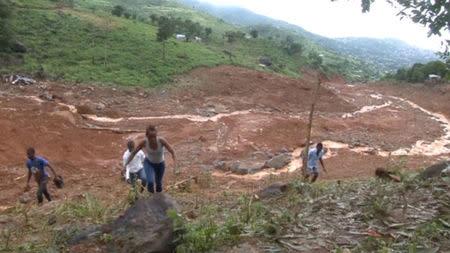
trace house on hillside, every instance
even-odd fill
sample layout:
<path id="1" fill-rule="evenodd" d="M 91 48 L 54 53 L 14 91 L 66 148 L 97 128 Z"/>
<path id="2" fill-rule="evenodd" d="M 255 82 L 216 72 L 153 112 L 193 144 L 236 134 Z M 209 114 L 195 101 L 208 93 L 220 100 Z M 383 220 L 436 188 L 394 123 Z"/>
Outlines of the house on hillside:
<path id="1" fill-rule="evenodd" d="M 441 76 L 434 74 L 429 74 L 427 80 L 424 82 L 427 84 L 439 84 L 441 81 Z"/>
<path id="2" fill-rule="evenodd" d="M 176 34 L 175 36 L 177 40 L 182 41 L 186 41 L 186 35 L 182 34 Z"/>

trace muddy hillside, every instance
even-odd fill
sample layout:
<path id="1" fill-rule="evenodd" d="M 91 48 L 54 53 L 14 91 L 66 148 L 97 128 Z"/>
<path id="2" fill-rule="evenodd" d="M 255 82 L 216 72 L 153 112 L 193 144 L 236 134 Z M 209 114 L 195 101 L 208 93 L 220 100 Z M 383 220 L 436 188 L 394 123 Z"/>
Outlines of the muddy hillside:
<path id="1" fill-rule="evenodd" d="M 185 75 L 176 77 L 172 84 L 156 90 L 137 89 L 42 82 L 26 86 L 2 83 L 0 97 L 0 191 L 0 208 L 4 209 L 16 203 L 26 181 L 25 152 L 27 147 L 34 146 L 38 154 L 47 158 L 65 178 L 67 187 L 59 191 L 57 198 L 68 198 L 89 190 L 101 195 L 113 196 L 123 191 L 125 184 L 120 177 L 121 159 L 127 140 L 141 140 L 146 126 L 151 123 L 157 125 L 159 131 L 174 147 L 178 155 L 181 172 L 178 179 L 210 171 L 218 187 L 208 192 L 213 195 L 221 191 L 220 186 L 232 182 L 240 182 L 239 190 L 256 188 L 272 174 L 287 178 L 293 173 L 298 173 L 300 148 L 305 139 L 308 114 L 316 81 L 313 73 L 306 74 L 302 81 L 232 66 L 220 66 L 213 68 L 198 68 Z M 320 180 L 339 179 L 372 175 L 375 168 L 386 164 L 392 157 L 404 159 L 409 168 L 417 169 L 441 160 L 448 160 L 450 155 L 450 139 L 449 116 L 450 86 L 428 87 L 413 85 L 406 87 L 383 84 L 347 84 L 339 78 L 331 78 L 322 84 L 314 117 L 312 137 L 314 142 L 322 141 L 328 150 L 325 159 L 329 172 L 322 175 Z M 173 183 L 172 164 L 168 158 L 167 184 Z M 281 155 L 282 161 L 271 167 L 266 162 Z"/>

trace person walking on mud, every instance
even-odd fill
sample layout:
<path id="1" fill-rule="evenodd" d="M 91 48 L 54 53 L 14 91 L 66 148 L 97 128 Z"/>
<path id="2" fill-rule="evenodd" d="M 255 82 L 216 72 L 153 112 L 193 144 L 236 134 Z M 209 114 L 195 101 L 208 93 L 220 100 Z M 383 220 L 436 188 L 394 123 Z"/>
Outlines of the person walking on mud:
<path id="1" fill-rule="evenodd" d="M 146 157 L 144 161 L 144 168 L 147 179 L 147 187 L 149 192 L 154 193 L 154 185 L 156 181 L 156 192 L 162 192 L 162 182 L 165 170 L 165 163 L 164 150 L 167 149 L 171 153 L 174 164 L 174 168 L 176 172 L 177 166 L 176 156 L 174 150 L 168 142 L 163 138 L 158 136 L 156 127 L 153 125 L 149 125 L 146 130 L 146 140 L 140 142 L 136 149 L 132 152 L 126 164 L 127 166 L 138 152 L 143 149 L 145 152 Z"/>
<path id="2" fill-rule="evenodd" d="M 37 198 L 40 205 L 43 201 L 43 194 L 50 203 L 51 197 L 47 189 L 47 184 L 49 181 L 50 177 L 45 167 L 49 167 L 56 179 L 58 177 L 54 169 L 47 160 L 41 157 L 35 156 L 35 149 L 31 147 L 27 149 L 27 158 L 28 156 L 27 162 L 28 174 L 27 183 L 24 191 L 29 191 L 30 187 L 29 183 L 32 175 L 33 175 L 38 185 Z"/>
<path id="3" fill-rule="evenodd" d="M 317 179 L 319 175 L 318 166 L 318 162 L 319 160 L 325 172 L 327 172 L 322 159 L 324 152 L 322 143 L 317 143 L 316 148 L 312 149 L 308 152 L 308 156 L 307 169 L 305 178 L 308 179 L 311 174 L 313 174 L 312 178 L 311 183 L 314 183 Z"/>
<path id="4" fill-rule="evenodd" d="M 126 180 L 130 182 L 133 188 L 135 187 L 135 183 L 137 179 L 140 179 L 144 187 L 147 185 L 147 181 L 145 173 L 143 168 L 143 164 L 145 157 L 144 151 L 140 150 L 131 161 L 127 166 L 126 164 L 130 156 L 135 149 L 135 145 L 134 141 L 129 141 L 127 144 L 127 150 L 124 152 L 123 157 L 123 164 L 125 172 L 125 176 Z"/>

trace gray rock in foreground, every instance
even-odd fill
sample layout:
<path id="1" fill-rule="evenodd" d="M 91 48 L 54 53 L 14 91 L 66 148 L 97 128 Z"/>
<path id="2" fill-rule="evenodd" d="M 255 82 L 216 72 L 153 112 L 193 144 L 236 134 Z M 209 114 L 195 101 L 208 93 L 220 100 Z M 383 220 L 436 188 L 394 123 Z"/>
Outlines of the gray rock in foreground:
<path id="1" fill-rule="evenodd" d="M 258 199 L 265 199 L 279 196 L 284 193 L 287 192 L 288 188 L 288 184 L 283 182 L 276 182 L 259 191 L 255 193 L 255 197 Z"/>
<path id="2" fill-rule="evenodd" d="M 156 195 L 139 199 L 121 216 L 114 221 L 91 230 L 82 232 L 74 236 L 68 241 L 69 245 L 73 245 L 87 243 L 101 235 L 105 234 L 109 234 L 112 239 L 104 247 L 105 252 L 173 252 L 175 248 L 174 241 L 175 237 L 172 219 L 166 214 L 170 210 L 180 211 L 180 209 L 174 200 L 166 194 L 157 194 Z"/>
<path id="3" fill-rule="evenodd" d="M 419 178 L 426 179 L 441 176 L 441 172 L 450 167 L 450 161 L 446 161 L 438 164 L 435 164 L 429 167 L 419 175 L 421 177 Z"/>

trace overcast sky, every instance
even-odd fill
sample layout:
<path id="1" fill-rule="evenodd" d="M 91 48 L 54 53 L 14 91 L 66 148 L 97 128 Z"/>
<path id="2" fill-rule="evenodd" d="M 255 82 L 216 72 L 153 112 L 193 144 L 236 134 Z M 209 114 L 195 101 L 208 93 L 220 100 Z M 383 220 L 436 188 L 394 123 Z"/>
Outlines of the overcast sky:
<path id="1" fill-rule="evenodd" d="M 427 37 L 427 28 L 420 24 L 414 23 L 407 18 L 400 20 L 400 17 L 396 15 L 399 11 L 384 0 L 378 0 L 373 3 L 369 13 L 362 13 L 360 5 L 362 0 L 340 0 L 333 2 L 330 0 L 199 0 L 217 4 L 226 5 L 240 6 L 263 15 L 298 25 L 311 32 L 328 37 L 334 38 L 339 37 L 363 37 L 386 38 L 396 38 L 404 41 L 412 45 L 436 51 L 440 49 L 442 39 L 437 36 Z M 445 35 L 448 40 L 450 37 L 448 31 Z"/>

